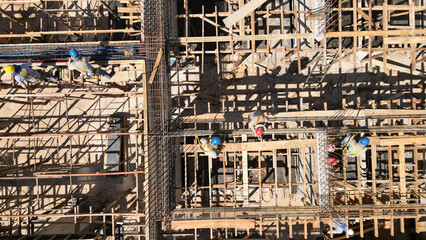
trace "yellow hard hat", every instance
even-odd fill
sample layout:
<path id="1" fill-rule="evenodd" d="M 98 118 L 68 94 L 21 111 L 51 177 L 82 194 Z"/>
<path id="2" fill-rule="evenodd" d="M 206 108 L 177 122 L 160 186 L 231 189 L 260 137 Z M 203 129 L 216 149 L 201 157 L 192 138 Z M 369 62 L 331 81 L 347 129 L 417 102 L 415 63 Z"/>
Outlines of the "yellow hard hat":
<path id="1" fill-rule="evenodd" d="M 14 72 L 15 71 L 15 67 L 11 65 L 8 65 L 4 67 L 5 72 L 10 74 Z"/>

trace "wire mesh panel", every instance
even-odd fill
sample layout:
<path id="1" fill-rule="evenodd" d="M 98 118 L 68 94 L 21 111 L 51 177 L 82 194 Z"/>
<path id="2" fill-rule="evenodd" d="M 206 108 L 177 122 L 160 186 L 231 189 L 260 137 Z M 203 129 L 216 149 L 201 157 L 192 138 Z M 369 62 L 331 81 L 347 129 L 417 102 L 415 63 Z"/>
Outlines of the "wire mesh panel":
<path id="1" fill-rule="evenodd" d="M 317 160 L 318 168 L 317 166 L 318 172 L 318 179 L 319 201 L 319 205 L 321 210 L 330 210 L 330 189 L 329 184 L 330 166 L 327 162 L 328 153 L 326 149 L 327 141 L 327 137 L 326 132 L 320 131 L 316 133 L 317 143 L 317 150 L 318 156 Z"/>
<path id="2" fill-rule="evenodd" d="M 172 161 L 173 157 L 171 140 L 167 135 L 170 119 L 170 80 L 168 74 L 167 64 L 168 60 L 167 40 L 168 34 L 168 2 L 165 0 L 147 0 L 142 3 L 144 18 L 144 36 L 146 51 L 146 63 L 147 75 L 150 80 L 146 87 L 147 102 L 148 130 L 148 152 L 145 169 L 145 205 L 146 239 L 161 239 L 161 220 L 169 213 L 171 206 L 171 183 Z M 162 60 L 158 63 L 157 58 Z"/>

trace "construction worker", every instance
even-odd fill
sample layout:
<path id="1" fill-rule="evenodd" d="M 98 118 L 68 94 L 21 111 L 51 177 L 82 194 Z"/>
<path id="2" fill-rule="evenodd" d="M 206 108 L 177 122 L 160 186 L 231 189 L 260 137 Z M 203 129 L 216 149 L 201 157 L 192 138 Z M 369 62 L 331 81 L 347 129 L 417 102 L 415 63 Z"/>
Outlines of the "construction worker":
<path id="1" fill-rule="evenodd" d="M 256 136 L 262 136 L 266 129 L 265 125 L 267 124 L 269 120 L 261 111 L 257 110 L 257 111 L 250 113 L 249 117 L 248 118 L 249 123 L 249 127 L 253 132 Z"/>
<path id="2" fill-rule="evenodd" d="M 333 234 L 341 234 L 346 231 L 346 225 L 344 219 L 333 219 L 332 222 L 332 230 Z M 354 231 L 350 228 L 348 228 L 348 233 L 350 236 L 354 234 Z M 328 234 L 330 234 L 330 231 L 328 231 Z"/>
<path id="3" fill-rule="evenodd" d="M 111 77 L 112 76 L 105 71 L 99 68 L 95 69 L 90 65 L 87 58 L 86 57 L 82 57 L 77 50 L 73 49 L 71 49 L 69 53 L 71 57 L 69 58 L 68 63 L 68 67 L 70 71 L 75 70 L 79 71 L 83 77 L 94 77 L 101 76 L 110 79 Z"/>
<path id="4" fill-rule="evenodd" d="M 367 150 L 367 148 L 366 146 L 368 145 L 370 141 L 369 139 L 365 137 L 361 138 L 358 142 L 355 140 L 354 139 L 355 135 L 353 136 L 352 137 L 349 133 L 341 143 L 344 148 L 343 152 L 349 157 L 354 157 L 358 156 Z"/>
<path id="5" fill-rule="evenodd" d="M 32 64 L 31 58 L 27 63 L 19 65 L 8 65 L 4 67 L 5 72 L 13 75 L 15 80 L 25 89 L 28 89 L 27 84 L 30 83 L 37 84 L 44 80 L 48 80 L 53 82 L 57 82 L 58 79 L 52 76 L 48 73 L 43 71 L 34 70 L 30 67 Z"/>
<path id="6" fill-rule="evenodd" d="M 199 140 L 201 149 L 202 149 L 205 154 L 213 159 L 219 158 L 218 157 L 219 153 L 218 148 L 221 142 L 219 137 L 214 137 L 210 139 L 206 138 L 202 138 Z"/>

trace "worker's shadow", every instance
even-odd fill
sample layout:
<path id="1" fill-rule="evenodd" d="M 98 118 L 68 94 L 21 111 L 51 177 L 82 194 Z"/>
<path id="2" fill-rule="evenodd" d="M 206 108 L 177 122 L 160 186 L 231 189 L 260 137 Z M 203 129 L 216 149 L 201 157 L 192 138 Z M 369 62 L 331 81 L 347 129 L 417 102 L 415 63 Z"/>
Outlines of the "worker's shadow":
<path id="1" fill-rule="evenodd" d="M 291 62 L 290 65 L 287 70 L 287 73 L 290 75 L 298 74 L 299 70 L 299 65 L 297 60 L 295 60 Z M 310 62 L 308 57 L 303 57 L 300 59 L 301 63 L 301 67 L 300 71 L 301 71 L 306 68 L 309 62 Z"/>

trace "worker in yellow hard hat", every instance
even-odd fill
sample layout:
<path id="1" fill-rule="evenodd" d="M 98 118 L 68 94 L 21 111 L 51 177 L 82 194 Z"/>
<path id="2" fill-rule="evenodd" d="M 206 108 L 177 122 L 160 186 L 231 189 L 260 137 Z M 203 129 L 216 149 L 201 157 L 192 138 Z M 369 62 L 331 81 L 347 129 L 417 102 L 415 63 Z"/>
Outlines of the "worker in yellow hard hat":
<path id="1" fill-rule="evenodd" d="M 15 80 L 24 88 L 26 89 L 28 83 L 32 83 L 36 84 L 39 83 L 45 79 L 53 82 L 57 82 L 57 78 L 54 77 L 47 73 L 42 71 L 38 71 L 31 68 L 29 67 L 33 64 L 32 63 L 30 59 L 27 63 L 19 65 L 8 65 L 4 67 L 5 72 L 13 75 Z"/>

